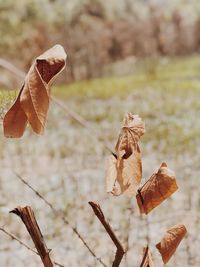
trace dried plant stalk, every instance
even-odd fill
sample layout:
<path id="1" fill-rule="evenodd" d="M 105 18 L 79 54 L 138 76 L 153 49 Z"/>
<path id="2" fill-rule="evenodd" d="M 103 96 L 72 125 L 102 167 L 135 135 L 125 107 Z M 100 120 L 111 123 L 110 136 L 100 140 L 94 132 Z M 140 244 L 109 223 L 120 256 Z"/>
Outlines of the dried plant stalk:
<path id="1" fill-rule="evenodd" d="M 56 217 L 58 216 L 63 222 L 63 223 L 69 227 L 82 243 L 88 250 L 90 253 L 102 266 L 107 267 L 105 263 L 96 255 L 81 233 L 80 233 L 76 227 L 72 226 L 70 222 L 67 219 L 65 215 L 62 211 L 57 210 L 53 205 L 52 203 L 51 203 L 39 192 L 31 185 L 21 176 L 18 173 L 14 172 L 13 172 L 20 181 L 33 191 L 36 196 L 37 196 L 49 207 Z"/>
<path id="2" fill-rule="evenodd" d="M 162 239 L 156 246 L 156 247 L 159 251 L 162 257 L 163 262 L 166 264 L 170 259 L 175 252 L 178 246 L 184 237 L 186 235 L 187 231 L 185 226 L 181 224 L 178 224 L 169 229 L 168 229 L 166 233 Z"/>
<path id="3" fill-rule="evenodd" d="M 154 265 L 151 255 L 148 245 L 145 249 L 144 247 L 144 253 L 142 261 L 140 267 L 154 267 Z"/>
<path id="4" fill-rule="evenodd" d="M 118 267 L 120 264 L 123 257 L 125 253 L 125 251 L 121 243 L 116 236 L 112 229 L 110 225 L 106 220 L 102 210 L 101 211 L 101 207 L 96 203 L 91 201 L 89 203 L 93 210 L 95 214 L 98 218 L 104 227 L 106 231 L 115 245 L 117 249 L 115 256 L 115 258 L 113 262 L 112 267 Z"/>
<path id="5" fill-rule="evenodd" d="M 27 207 L 18 207 L 11 211 L 11 213 L 13 213 L 19 216 L 25 225 L 31 237 L 40 256 L 43 263 L 44 267 L 53 267 L 53 264 L 50 258 L 49 254 L 50 250 L 47 247 L 45 241 L 41 232 L 39 226 L 37 222 L 33 211 L 31 207 L 29 206 L 25 206 Z"/>
<path id="6" fill-rule="evenodd" d="M 141 214 L 143 213 L 147 214 L 175 192 L 178 188 L 174 172 L 172 171 L 168 168 L 166 163 L 162 163 L 158 171 L 152 175 L 144 185 L 139 189 L 138 188 L 138 192 L 136 196 L 138 205 L 140 209 Z"/>

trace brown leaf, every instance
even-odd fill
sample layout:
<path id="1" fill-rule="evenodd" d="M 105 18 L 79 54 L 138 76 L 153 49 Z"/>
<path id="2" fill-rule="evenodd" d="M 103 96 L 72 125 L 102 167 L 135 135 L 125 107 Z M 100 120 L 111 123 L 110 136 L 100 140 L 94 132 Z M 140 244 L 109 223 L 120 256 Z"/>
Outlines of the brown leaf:
<path id="1" fill-rule="evenodd" d="M 168 168 L 166 163 L 162 163 L 157 173 L 154 173 L 143 186 L 139 189 L 138 188 L 138 192 L 136 196 L 138 205 L 140 209 L 141 214 L 143 213 L 147 214 L 175 192 L 178 188 L 174 172 L 172 171 Z"/>
<path id="2" fill-rule="evenodd" d="M 140 267 L 154 267 L 154 265 L 151 255 L 148 245 L 144 250 L 143 260 L 142 261 Z"/>
<path id="3" fill-rule="evenodd" d="M 175 252 L 178 246 L 184 237 L 186 235 L 187 231 L 185 226 L 181 224 L 178 224 L 168 230 L 162 239 L 156 246 L 156 247 L 159 251 L 162 257 L 164 263 L 166 264 L 170 259 Z"/>
<path id="4" fill-rule="evenodd" d="M 147 214 L 153 209 L 159 205 L 166 199 L 172 195 L 178 188 L 174 172 L 168 168 L 166 163 L 164 162 L 163 162 L 158 170 L 158 172 L 153 174 L 145 184 L 139 189 L 138 188 L 138 192 L 136 196 L 138 205 L 140 209 L 141 214 L 143 213 Z"/>
<path id="5" fill-rule="evenodd" d="M 18 138 L 22 136 L 28 122 L 31 126 L 34 132 L 38 134 L 43 134 L 44 130 L 49 106 L 50 90 L 50 86 L 56 77 L 65 67 L 66 55 L 63 47 L 59 45 L 55 45 L 55 46 L 48 50 L 44 53 L 38 57 L 36 59 L 25 78 L 24 84 L 15 102 L 8 112 L 5 115 L 3 123 L 4 129 L 4 136 L 9 137 Z"/>
<path id="6" fill-rule="evenodd" d="M 117 155 L 118 158 L 122 158 L 122 157 L 126 158 L 135 150 L 139 150 L 138 142 L 140 138 L 144 133 L 145 131 L 145 127 L 144 123 L 138 115 L 132 115 L 131 113 L 127 113 L 124 118 L 123 123 L 123 125 L 115 148 Z"/>
<path id="7" fill-rule="evenodd" d="M 125 116 L 123 125 L 118 141 L 116 145 L 116 156 L 112 155 L 108 158 L 106 170 L 106 190 L 116 196 L 123 194 L 130 196 L 135 196 L 139 185 L 141 180 L 142 171 L 141 154 L 138 143 L 140 137 L 144 132 L 144 124 L 139 116 L 129 113 Z"/>

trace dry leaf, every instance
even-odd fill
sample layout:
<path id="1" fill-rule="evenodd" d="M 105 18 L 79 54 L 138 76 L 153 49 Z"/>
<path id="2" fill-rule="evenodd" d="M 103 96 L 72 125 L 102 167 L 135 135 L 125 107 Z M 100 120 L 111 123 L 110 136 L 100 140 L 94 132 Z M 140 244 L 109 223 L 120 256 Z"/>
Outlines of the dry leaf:
<path id="1" fill-rule="evenodd" d="M 187 231 L 185 226 L 181 224 L 178 224 L 168 230 L 167 231 L 165 235 L 162 239 L 156 246 L 156 247 L 159 251 L 162 257 L 163 262 L 166 264 L 170 259 L 175 252 L 178 246 L 184 237 L 186 235 Z"/>
<path id="2" fill-rule="evenodd" d="M 139 189 L 138 188 L 138 192 L 136 196 L 138 205 L 140 209 L 141 214 L 143 213 L 147 214 L 153 209 L 174 193 L 178 188 L 174 172 L 172 171 L 168 168 L 166 163 L 162 163 L 157 173 L 154 173 L 143 186 Z"/>
<path id="3" fill-rule="evenodd" d="M 142 171 L 141 154 L 138 142 L 141 135 L 144 134 L 144 124 L 139 116 L 129 113 L 125 115 L 122 129 L 116 146 L 116 155 L 112 155 L 108 158 L 106 170 L 106 190 L 116 196 L 123 194 L 130 196 L 135 196 L 137 190 L 141 180 Z"/>
<path id="4" fill-rule="evenodd" d="M 145 127 L 144 123 L 138 115 L 132 115 L 131 113 L 127 113 L 124 118 L 122 129 L 115 148 L 117 155 L 117 159 L 124 158 L 128 158 L 130 154 L 131 155 L 133 151 L 137 150 L 138 151 L 140 150 L 138 144 L 139 138 L 143 135 L 145 131 Z"/>
<path id="5" fill-rule="evenodd" d="M 25 78 L 24 84 L 15 102 L 8 112 L 5 115 L 3 123 L 4 129 L 4 136 L 9 137 L 18 138 L 22 136 L 28 122 L 31 126 L 34 132 L 38 134 L 43 134 L 47 116 L 49 106 L 50 90 L 50 86 L 58 74 L 65 68 L 66 54 L 62 46 L 56 45 L 48 50 L 37 58 L 34 62 Z"/>
<path id="6" fill-rule="evenodd" d="M 154 265 L 151 255 L 148 245 L 144 250 L 143 260 L 142 261 L 140 267 L 154 267 Z"/>

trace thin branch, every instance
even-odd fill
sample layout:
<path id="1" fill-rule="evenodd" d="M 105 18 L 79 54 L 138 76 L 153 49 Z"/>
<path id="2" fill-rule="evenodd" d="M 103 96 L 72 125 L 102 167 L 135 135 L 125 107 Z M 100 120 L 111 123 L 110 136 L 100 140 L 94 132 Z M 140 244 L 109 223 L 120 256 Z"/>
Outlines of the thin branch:
<path id="1" fill-rule="evenodd" d="M 154 265 L 151 255 L 151 253 L 148 246 L 146 246 L 143 251 L 143 257 L 142 261 L 140 265 L 140 267 L 154 267 Z"/>
<path id="2" fill-rule="evenodd" d="M 44 239 L 36 219 L 32 208 L 29 206 L 25 206 L 27 207 L 18 207 L 11 211 L 9 212 L 12 213 L 13 213 L 20 217 L 22 221 L 25 225 L 34 243 L 40 257 L 43 263 L 44 267 L 53 267 L 53 263 L 49 255 L 50 251 L 47 247 Z"/>
<path id="3" fill-rule="evenodd" d="M 14 172 L 14 173 L 19 180 L 23 183 L 30 189 L 50 208 L 56 217 L 60 217 L 62 220 L 64 224 L 66 224 L 81 241 L 86 248 L 87 248 L 90 253 L 102 266 L 107 267 L 107 266 L 95 253 L 85 240 L 84 238 L 79 232 L 76 227 L 70 225 L 69 221 L 65 218 L 65 216 L 62 211 L 58 211 L 46 198 L 28 183 L 25 179 L 21 177 L 18 173 Z"/>
<path id="4" fill-rule="evenodd" d="M 24 72 L 15 66 L 11 63 L 4 59 L 0 58 L 0 66 L 4 68 L 13 74 L 21 80 L 22 78 L 23 80 L 26 74 L 24 73 L 26 72 Z"/>
<path id="5" fill-rule="evenodd" d="M 115 258 L 113 262 L 112 267 L 118 267 L 120 264 L 123 257 L 125 253 L 125 251 L 121 243 L 116 236 L 112 229 L 110 225 L 106 220 L 102 210 L 101 211 L 101 207 L 96 203 L 91 201 L 89 203 L 93 210 L 95 214 L 98 218 L 104 227 L 106 231 L 115 245 L 117 249 L 115 256 Z"/>
<path id="6" fill-rule="evenodd" d="M 16 236 L 8 231 L 3 227 L 0 227 L 0 231 L 1 231 L 11 238 L 13 240 L 17 241 L 17 242 L 28 250 L 29 250 L 35 254 L 39 255 L 39 253 L 30 247 Z M 64 265 L 62 265 L 54 261 L 53 263 L 58 266 L 60 267 L 64 267 Z"/>
<path id="7" fill-rule="evenodd" d="M 10 237 L 11 239 L 15 240 L 21 245 L 25 247 L 29 250 L 38 255 L 40 254 L 26 244 L 13 234 L 7 231 L 5 228 L 1 227 L 0 226 L 0 231 L 4 232 L 4 233 Z"/>
<path id="8" fill-rule="evenodd" d="M 147 260 L 149 260 L 147 258 L 149 249 L 148 246 L 145 248 L 144 249 L 144 253 L 142 261 L 140 267 L 145 267 L 146 265 L 144 264 L 148 264 Z"/>
<path id="9" fill-rule="evenodd" d="M 65 105 L 60 101 L 56 98 L 55 97 L 51 97 L 51 98 L 56 105 L 57 103 L 57 107 L 58 106 L 73 119 L 79 123 L 79 124 L 85 128 L 96 137 L 96 138 L 105 148 L 107 150 L 112 154 L 113 154 L 112 148 L 110 146 L 96 131 L 88 122 L 88 121 L 81 116 L 70 108 L 65 104 Z"/>

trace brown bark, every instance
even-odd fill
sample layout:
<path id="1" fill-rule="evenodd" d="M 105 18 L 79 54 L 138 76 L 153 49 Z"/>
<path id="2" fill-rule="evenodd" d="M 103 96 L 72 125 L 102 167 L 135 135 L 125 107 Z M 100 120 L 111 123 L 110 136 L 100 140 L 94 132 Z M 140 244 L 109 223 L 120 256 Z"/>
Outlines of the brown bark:
<path id="1" fill-rule="evenodd" d="M 95 214 L 98 218 L 104 227 L 106 231 L 115 245 L 117 249 L 115 256 L 115 258 L 113 262 L 112 267 L 118 267 L 120 264 L 123 257 L 125 253 L 125 251 L 121 243 L 116 236 L 111 227 L 109 223 L 107 222 L 102 210 L 101 211 L 101 207 L 96 203 L 91 201 L 89 203 L 93 210 Z"/>
<path id="2" fill-rule="evenodd" d="M 53 264 L 51 259 L 49 255 L 50 251 L 47 247 L 45 241 L 41 232 L 39 226 L 37 222 L 33 211 L 31 207 L 29 206 L 27 206 L 23 208 L 22 207 L 18 207 L 11 211 L 11 213 L 13 213 L 19 216 L 25 225 L 34 243 L 40 257 L 43 263 L 44 267 L 53 267 Z"/>

